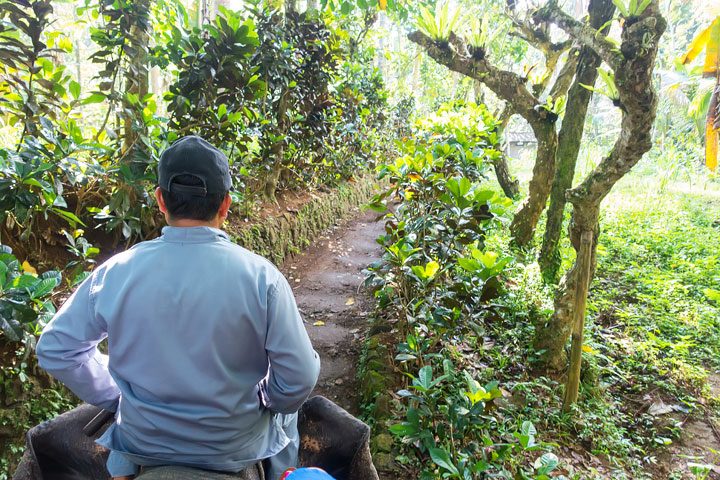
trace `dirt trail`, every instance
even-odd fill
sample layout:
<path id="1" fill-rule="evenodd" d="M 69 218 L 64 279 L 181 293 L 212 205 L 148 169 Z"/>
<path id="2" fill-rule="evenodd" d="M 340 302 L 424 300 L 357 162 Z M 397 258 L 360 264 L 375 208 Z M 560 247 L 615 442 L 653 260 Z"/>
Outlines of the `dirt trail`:
<path id="1" fill-rule="evenodd" d="M 374 222 L 376 214 L 370 212 L 358 213 L 346 223 L 331 228 L 303 253 L 285 261 L 281 268 L 291 284 L 315 350 L 320 354 L 322 364 L 320 377 L 314 393 L 326 396 L 353 414 L 358 414 L 358 388 L 355 376 L 362 344 L 368 325 L 368 320 L 372 307 L 372 299 L 362 287 L 363 277 L 362 270 L 379 258 L 382 252 L 375 240 L 383 231 L 382 222 Z"/>
<path id="2" fill-rule="evenodd" d="M 702 418 L 676 419 L 682 423 L 682 432 L 679 440 L 674 443 L 668 450 L 659 456 L 657 476 L 661 475 L 665 477 L 671 472 L 683 472 L 682 479 L 692 479 L 697 478 L 689 472 L 688 463 L 696 463 L 713 466 L 707 478 L 716 480 L 720 478 L 720 429 L 716 422 L 709 414 Z M 720 374 L 714 373 L 708 376 L 708 386 L 710 390 L 710 396 L 714 398 L 720 398 Z"/>

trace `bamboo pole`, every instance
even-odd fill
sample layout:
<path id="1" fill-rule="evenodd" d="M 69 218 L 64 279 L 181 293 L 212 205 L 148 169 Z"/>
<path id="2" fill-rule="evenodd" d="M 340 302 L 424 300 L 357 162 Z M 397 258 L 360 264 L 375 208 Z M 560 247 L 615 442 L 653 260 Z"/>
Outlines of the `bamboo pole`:
<path id="1" fill-rule="evenodd" d="M 590 277 L 593 236 L 593 231 L 586 231 L 582 233 L 577 262 L 578 267 L 576 289 L 574 302 L 572 342 L 570 358 L 570 363 L 564 398 L 563 411 L 568 412 L 572 404 L 577 401 L 579 389 L 581 368 L 584 324 Z"/>

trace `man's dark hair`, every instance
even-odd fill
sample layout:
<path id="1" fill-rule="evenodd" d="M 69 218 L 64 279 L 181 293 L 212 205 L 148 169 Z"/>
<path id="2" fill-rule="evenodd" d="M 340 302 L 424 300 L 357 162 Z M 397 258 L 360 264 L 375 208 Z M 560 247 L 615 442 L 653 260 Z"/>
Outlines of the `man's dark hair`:
<path id="1" fill-rule="evenodd" d="M 221 204 L 227 193 L 208 193 L 205 197 L 195 196 L 185 193 L 172 192 L 161 188 L 161 193 L 169 214 L 172 219 L 176 220 L 185 219 L 207 221 L 212 220 L 217 214 Z M 203 186 L 203 182 L 199 178 L 192 175 L 179 175 L 172 179 L 172 184 L 176 184 L 190 186 Z"/>

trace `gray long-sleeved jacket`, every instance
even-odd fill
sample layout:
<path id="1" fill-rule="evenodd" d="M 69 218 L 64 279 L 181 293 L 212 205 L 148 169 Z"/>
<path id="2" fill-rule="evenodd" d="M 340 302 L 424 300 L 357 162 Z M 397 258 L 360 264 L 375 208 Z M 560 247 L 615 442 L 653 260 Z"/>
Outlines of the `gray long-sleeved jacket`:
<path id="1" fill-rule="evenodd" d="M 159 239 L 141 243 L 105 262 L 77 289 L 44 330 L 37 347 L 40 366 L 54 375 L 85 401 L 118 412 L 116 422 L 97 442 L 143 465 L 174 463 L 215 470 L 236 471 L 282 450 L 288 444 L 278 413 L 295 413 L 313 389 L 319 374 L 319 359 L 311 345 L 287 281 L 270 262 L 230 242 L 224 231 L 207 227 L 166 227 Z M 97 344 L 108 337 L 109 357 L 98 352 Z"/>

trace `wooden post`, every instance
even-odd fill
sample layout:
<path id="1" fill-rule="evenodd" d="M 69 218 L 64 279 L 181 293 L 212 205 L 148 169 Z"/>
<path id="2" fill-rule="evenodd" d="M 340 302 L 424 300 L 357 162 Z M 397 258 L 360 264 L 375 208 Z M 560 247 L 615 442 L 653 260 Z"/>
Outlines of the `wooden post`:
<path id="1" fill-rule="evenodd" d="M 563 411 L 568 412 L 572 404 L 577 401 L 579 389 L 581 369 L 583 337 L 585 315 L 590 276 L 593 239 L 594 235 L 592 231 L 586 231 L 582 233 L 577 262 L 578 267 L 576 289 L 574 302 L 572 342 L 568 375 L 565 391 Z"/>

